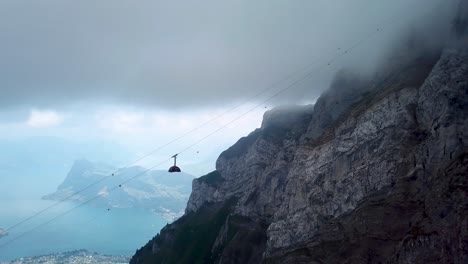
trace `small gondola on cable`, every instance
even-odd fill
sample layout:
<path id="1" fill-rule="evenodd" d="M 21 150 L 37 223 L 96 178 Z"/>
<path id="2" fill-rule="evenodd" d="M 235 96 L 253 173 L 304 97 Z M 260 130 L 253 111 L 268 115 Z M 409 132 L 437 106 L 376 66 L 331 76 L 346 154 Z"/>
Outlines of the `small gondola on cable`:
<path id="1" fill-rule="evenodd" d="M 181 172 L 181 170 L 177 165 L 176 167 L 176 163 L 177 155 L 179 154 L 175 154 L 175 155 L 171 157 L 174 158 L 174 164 L 173 166 L 169 168 L 168 172 L 172 173 L 175 172 Z"/>

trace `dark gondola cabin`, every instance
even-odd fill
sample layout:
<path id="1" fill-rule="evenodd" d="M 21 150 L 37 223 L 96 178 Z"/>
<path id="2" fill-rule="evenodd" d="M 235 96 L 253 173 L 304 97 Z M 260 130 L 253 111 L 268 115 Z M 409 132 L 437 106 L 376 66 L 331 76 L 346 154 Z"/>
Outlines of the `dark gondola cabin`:
<path id="1" fill-rule="evenodd" d="M 181 172 L 180 168 L 176 166 L 173 166 L 169 168 L 169 172 L 172 172 L 170 173 L 175 172 Z"/>
<path id="2" fill-rule="evenodd" d="M 176 159 L 178 154 L 174 154 L 176 155 L 172 156 L 174 159 L 174 164 L 173 166 L 169 168 L 168 172 L 172 173 L 175 172 L 181 172 L 181 169 L 177 166 L 176 165 Z"/>

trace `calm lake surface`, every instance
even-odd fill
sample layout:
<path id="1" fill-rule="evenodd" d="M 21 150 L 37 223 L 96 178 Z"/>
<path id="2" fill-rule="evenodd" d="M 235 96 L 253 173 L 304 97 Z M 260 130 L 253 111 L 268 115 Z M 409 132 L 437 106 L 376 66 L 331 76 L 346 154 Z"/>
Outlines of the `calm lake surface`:
<path id="1" fill-rule="evenodd" d="M 140 209 L 123 209 L 111 208 L 111 209 L 88 206 L 83 206 L 32 232 L 29 231 L 49 220 L 77 205 L 76 203 L 64 202 L 43 213 L 37 217 L 8 231 L 10 235 L 0 238 L 0 245 L 28 232 L 23 236 L 5 246 L 0 247 L 0 261 L 5 261 L 27 256 L 33 256 L 82 249 L 105 254 L 132 256 L 136 250 L 145 244 L 165 226 L 167 222 L 158 215 L 152 212 Z M 57 202 L 51 201 L 44 201 L 39 198 L 17 199 L 12 199 L 1 197 L 0 202 L 0 228 L 6 229 L 37 212 Z"/>

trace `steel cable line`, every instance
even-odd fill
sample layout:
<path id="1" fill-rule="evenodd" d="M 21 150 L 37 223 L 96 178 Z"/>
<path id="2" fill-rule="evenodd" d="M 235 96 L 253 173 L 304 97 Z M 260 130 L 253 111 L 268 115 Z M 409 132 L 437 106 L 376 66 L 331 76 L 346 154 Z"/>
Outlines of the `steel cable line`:
<path id="1" fill-rule="evenodd" d="M 243 117 L 252 111 L 261 106 L 266 102 L 270 100 L 281 93 L 292 87 L 300 81 L 307 78 L 303 78 L 289 85 L 284 89 L 280 90 L 266 100 L 261 103 L 256 105 L 237 117 L 208 134 L 182 150 L 177 153 L 179 154 L 183 153 L 215 134 Z M 52 218 L 12 239 L 0 245 L 0 249 L 23 237 L 60 218 L 85 205 L 86 205 L 102 196 L 102 194 L 99 194 L 91 198 Z M 141 176 L 155 168 L 160 165 L 172 159 L 173 158 L 169 158 L 147 169 L 142 172 L 135 175 L 129 178 L 117 185 L 109 189 L 108 192 L 110 192 L 121 187 L 123 185 Z M 307 77 L 311 74 L 309 74 L 304 77 Z"/>
<path id="2" fill-rule="evenodd" d="M 198 126 L 173 139 L 166 143 L 158 147 L 118 169 L 113 172 L 109 175 L 98 180 L 78 190 L 47 207 L 14 224 L 4 230 L 9 231 L 15 228 L 53 208 L 64 202 L 69 200 L 78 194 L 83 192 L 110 178 L 116 174 L 140 161 L 145 159 L 159 151 L 164 148 L 180 140 L 185 137 L 215 121 L 229 113 L 243 106 L 252 101 L 252 98 L 256 98 L 267 92 L 271 90 L 282 83 L 287 81 L 291 79 L 309 68 L 315 64 L 311 63 L 288 75 L 284 78 L 267 86 L 267 87 L 256 94 L 243 101 L 242 103 L 227 110 L 212 118 Z"/>
<path id="3" fill-rule="evenodd" d="M 279 90 L 265 100 L 251 108 L 239 116 L 233 119 L 229 122 L 208 134 L 179 152 L 177 154 L 183 153 L 220 131 L 243 117 L 249 113 L 265 104 L 267 102 L 284 92 L 292 88 L 296 85 L 311 77 L 315 73 L 326 68 L 339 58 L 344 56 L 369 39 L 378 33 L 382 31 L 381 28 L 377 28 L 363 38 L 357 41 L 343 52 L 337 55 L 322 65 L 323 67 L 318 67 L 301 78 L 293 82 L 284 88 Z M 1 248 L 50 223 L 95 200 L 102 195 L 96 195 L 88 200 L 64 212 L 45 222 L 2 244 L 0 244 L 0 248 Z M 171 157 L 143 171 L 113 187 L 109 191 L 109 192 L 119 188 L 124 184 L 137 178 L 164 163 L 172 159 Z M 55 204 L 39 212 L 42 213 L 56 205 L 62 202 L 61 200 Z M 102 179 L 100 180 L 82 189 L 88 189 L 93 186 L 102 181 Z M 210 122 L 211 120 L 192 130 L 196 130 Z M 213 121 L 222 116 L 225 112 L 224 112 L 213 119 Z M 388 21 L 395 17 L 395 15 L 385 20 L 383 21 Z M 38 213 L 28 218 L 28 220 L 34 218 Z M 160 149 L 170 144 L 168 143 L 157 149 Z M 183 137 L 183 136 L 170 142 L 172 143 Z M 144 156 L 145 157 L 149 156 L 155 152 Z M 118 171 L 125 169 L 125 167 L 117 170 Z M 67 199 L 69 199 L 77 194 L 74 194 Z M 143 157 L 136 160 L 139 161 L 143 159 Z M 110 176 L 103 178 L 104 179 L 110 178 Z M 234 109 L 241 107 L 239 106 L 231 109 Z M 266 91 L 271 89 L 271 88 L 263 90 Z M 27 220 L 23 220 L 22 223 L 26 222 Z M 18 224 L 14 226 L 20 225 Z"/>
<path id="4" fill-rule="evenodd" d="M 240 104 L 225 111 L 211 119 L 179 136 L 160 146 L 118 169 L 109 175 L 90 184 L 76 191 L 62 199 L 22 220 L 5 229 L 6 231 L 10 231 L 15 228 L 53 208 L 64 202 L 69 200 L 78 194 L 83 192 L 110 178 L 121 171 L 150 156 L 196 131 L 206 126 L 214 121 L 246 104 L 255 98 L 269 91 L 278 85 L 293 78 L 295 76 L 313 66 L 316 63 L 311 63 L 288 75 L 284 78 L 269 85 L 258 93 L 244 101 Z M 366 38 L 357 42 L 343 53 L 347 53 L 381 30 L 378 29 Z M 385 22 L 393 18 L 393 16 L 383 21 Z M 332 62 L 330 60 L 328 67 Z M 253 109 L 247 112 L 253 111 Z"/>
<path id="5" fill-rule="evenodd" d="M 32 219 L 58 205 L 72 198 L 76 195 L 87 190 L 96 185 L 110 178 L 121 171 L 150 156 L 154 154 L 158 151 L 174 143 L 218 119 L 231 112 L 237 109 L 251 101 L 251 99 L 249 99 L 240 104 L 225 111 L 211 119 L 179 136 L 149 152 L 113 172 L 109 175 L 78 190 L 68 196 L 45 208 L 41 210 L 13 225 L 4 230 L 9 231 L 26 222 Z M 250 98 L 255 98 L 265 93 L 281 83 L 286 81 L 292 78 L 299 72 L 303 71 L 311 66 L 310 64 L 289 75 L 285 78 L 269 86 Z"/>
<path id="6" fill-rule="evenodd" d="M 69 214 L 75 210 L 90 203 L 94 201 L 102 196 L 102 194 L 99 194 L 95 196 L 59 214 L 52 218 L 33 228 L 29 230 L 24 232 L 20 235 L 2 244 L 0 244 L 0 248 L 2 248 L 23 237 L 55 221 L 60 218 Z M 122 183 L 113 187 L 108 190 L 108 192 L 110 192 L 116 189 L 120 188 L 121 184 L 125 183 L 138 177 L 145 174 L 160 165 L 172 159 L 173 158 L 170 158 L 158 163 L 152 167 L 148 168 L 132 177 L 128 179 Z"/>

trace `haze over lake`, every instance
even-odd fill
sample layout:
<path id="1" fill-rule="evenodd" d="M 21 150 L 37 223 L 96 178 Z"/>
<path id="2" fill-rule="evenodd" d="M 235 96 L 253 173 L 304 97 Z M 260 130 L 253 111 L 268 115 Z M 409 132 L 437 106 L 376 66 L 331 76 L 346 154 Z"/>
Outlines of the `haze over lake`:
<path id="1" fill-rule="evenodd" d="M 68 201 L 59 204 L 18 226 L 8 230 L 8 235 L 0 238 L 0 245 L 25 234 L 11 243 L 0 248 L 0 261 L 10 260 L 23 257 L 41 255 L 83 249 L 94 252 L 106 254 L 131 256 L 135 250 L 154 236 L 168 221 L 150 209 L 132 208 L 120 208 L 108 207 L 98 198 L 93 206 L 83 206 L 67 214 L 32 232 L 28 232 L 81 203 Z M 70 171 L 76 159 L 89 158 L 95 161 L 107 161 L 113 165 L 126 160 L 131 160 L 132 155 L 123 148 L 115 144 L 103 142 L 96 144 L 85 144 L 57 138 L 47 138 L 41 137 L 14 141 L 0 141 L 0 170 L 1 174 L 0 195 L 0 229 L 8 229 L 16 224 L 40 211 L 58 202 L 43 200 L 43 196 L 54 192 Z M 78 189 L 90 184 L 84 181 L 83 185 L 77 185 Z"/>
<path id="2" fill-rule="evenodd" d="M 82 249 L 86 249 L 92 252 L 96 252 L 115 255 L 132 255 L 136 249 L 153 237 L 167 223 L 157 214 L 143 209 L 121 209 L 113 208 L 109 211 L 103 208 L 84 206 L 83 207 L 23 237 L 0 249 L 0 261 L 11 260 L 16 258 Z M 24 199 L 4 200 L 0 201 L 1 224 L 6 228 L 22 220 L 42 208 L 45 208 L 56 202 L 42 200 L 38 198 L 26 198 Z M 64 203 L 59 206 L 45 213 L 33 221 L 28 222 L 9 231 L 9 235 L 0 239 L 2 244 L 37 226 L 76 205 L 72 203 Z"/>

